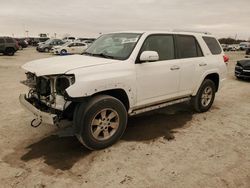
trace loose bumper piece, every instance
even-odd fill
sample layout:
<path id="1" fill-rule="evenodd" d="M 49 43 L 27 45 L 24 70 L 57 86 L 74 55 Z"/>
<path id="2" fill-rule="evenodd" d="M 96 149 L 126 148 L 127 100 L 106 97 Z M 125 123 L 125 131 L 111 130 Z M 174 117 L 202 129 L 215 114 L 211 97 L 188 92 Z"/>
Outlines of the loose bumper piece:
<path id="1" fill-rule="evenodd" d="M 41 111 L 34 106 L 26 99 L 26 95 L 25 94 L 21 94 L 19 97 L 19 100 L 22 106 L 27 110 L 33 114 L 36 118 L 37 119 L 38 119 L 43 123 L 52 125 L 56 125 L 58 122 L 58 116 L 55 114 L 53 114 Z"/>

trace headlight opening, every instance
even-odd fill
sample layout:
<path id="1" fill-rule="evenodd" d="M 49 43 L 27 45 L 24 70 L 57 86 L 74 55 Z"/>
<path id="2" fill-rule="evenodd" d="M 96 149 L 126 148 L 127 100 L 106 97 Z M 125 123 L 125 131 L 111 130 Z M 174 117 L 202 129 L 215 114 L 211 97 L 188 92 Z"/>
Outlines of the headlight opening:
<path id="1" fill-rule="evenodd" d="M 56 85 L 55 89 L 56 87 L 56 92 L 58 95 L 62 95 L 62 97 L 65 93 L 65 91 L 70 85 L 74 84 L 75 80 L 74 75 L 69 75 L 65 76 L 66 75 L 62 76 L 61 76 L 56 79 L 56 84 L 54 85 Z"/>

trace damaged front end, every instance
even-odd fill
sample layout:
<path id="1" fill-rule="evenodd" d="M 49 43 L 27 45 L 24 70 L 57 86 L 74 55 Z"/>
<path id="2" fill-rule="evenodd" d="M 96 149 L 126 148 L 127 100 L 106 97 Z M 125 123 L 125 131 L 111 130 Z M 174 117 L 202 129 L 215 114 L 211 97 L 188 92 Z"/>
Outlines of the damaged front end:
<path id="1" fill-rule="evenodd" d="M 21 94 L 19 98 L 20 103 L 29 111 L 35 115 L 35 119 L 31 123 L 32 126 L 35 127 L 39 126 L 41 123 L 45 123 L 49 124 L 58 125 L 60 120 L 65 119 L 72 119 L 73 116 L 71 108 L 75 105 L 70 101 L 66 100 L 65 95 L 65 90 L 75 82 L 75 79 L 74 75 L 57 75 L 41 76 L 37 77 L 34 73 L 27 72 L 26 75 L 27 79 L 20 82 L 29 87 L 29 92 L 26 94 Z"/>

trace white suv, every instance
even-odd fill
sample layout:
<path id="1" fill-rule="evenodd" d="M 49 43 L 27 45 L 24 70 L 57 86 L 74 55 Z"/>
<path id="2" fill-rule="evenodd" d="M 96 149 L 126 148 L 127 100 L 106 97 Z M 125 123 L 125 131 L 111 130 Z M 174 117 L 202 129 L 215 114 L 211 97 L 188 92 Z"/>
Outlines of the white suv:
<path id="1" fill-rule="evenodd" d="M 102 149 L 115 143 L 123 134 L 126 128 L 128 117 L 174 104 L 190 100 L 195 110 L 199 112 L 204 112 L 210 109 L 216 93 L 226 78 L 227 70 L 225 62 L 228 60 L 217 40 L 209 34 L 182 32 L 122 32 L 102 35 L 86 50 L 85 54 L 44 59 L 34 61 L 23 65 L 28 79 L 22 82 L 30 88 L 28 94 L 20 94 L 20 103 L 36 116 L 31 125 L 36 126 L 34 122 L 41 123 L 56 124 L 64 118 L 72 121 L 74 132 L 80 142 L 90 149 Z"/>

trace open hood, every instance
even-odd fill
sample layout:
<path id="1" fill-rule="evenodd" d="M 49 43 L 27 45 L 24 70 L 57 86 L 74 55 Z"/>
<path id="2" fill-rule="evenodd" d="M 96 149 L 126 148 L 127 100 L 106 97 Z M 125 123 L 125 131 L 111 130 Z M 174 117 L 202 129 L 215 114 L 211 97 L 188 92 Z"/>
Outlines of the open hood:
<path id="1" fill-rule="evenodd" d="M 41 59 L 29 62 L 23 65 L 22 68 L 27 71 L 36 74 L 36 76 L 52 75 L 61 74 L 65 74 L 65 73 L 74 69 L 86 67 L 96 66 L 106 64 L 115 63 L 119 62 L 119 60 L 115 60 L 109 59 L 90 56 L 84 55 L 72 55 L 68 56 L 64 56 Z"/>

